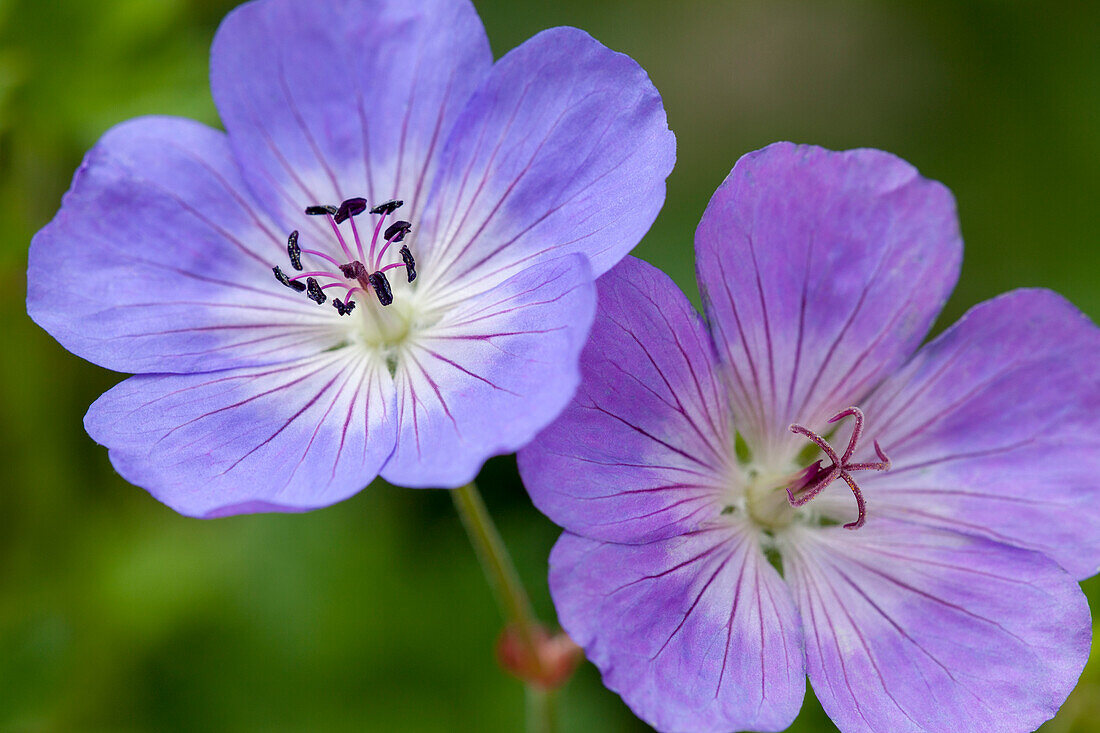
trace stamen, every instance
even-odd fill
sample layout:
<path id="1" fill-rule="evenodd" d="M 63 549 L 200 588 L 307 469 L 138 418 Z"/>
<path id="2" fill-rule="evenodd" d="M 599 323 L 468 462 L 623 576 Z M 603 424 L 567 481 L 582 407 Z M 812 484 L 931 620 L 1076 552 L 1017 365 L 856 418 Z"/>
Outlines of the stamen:
<path id="1" fill-rule="evenodd" d="M 341 223 L 346 220 L 359 214 L 366 210 L 367 204 L 366 199 L 356 197 L 343 201 L 333 216 L 337 224 Z"/>
<path id="2" fill-rule="evenodd" d="M 388 280 L 382 271 L 378 271 L 369 275 L 369 283 L 373 288 L 382 306 L 387 306 L 391 304 L 393 300 L 392 292 Z"/>
<path id="3" fill-rule="evenodd" d="M 280 267 L 276 266 L 272 268 L 277 280 L 284 285 L 299 292 L 306 290 L 306 285 L 296 280 L 292 280 L 282 271 Z"/>
<path id="4" fill-rule="evenodd" d="M 343 237 L 340 231 L 336 220 L 334 216 L 329 216 L 328 220 L 335 236 L 345 254 L 349 260 L 354 259 L 354 258 Z"/>
<path id="5" fill-rule="evenodd" d="M 327 296 L 323 291 L 314 277 L 309 277 L 307 280 L 307 296 L 318 304 L 322 304 L 327 300 Z"/>
<path id="6" fill-rule="evenodd" d="M 400 255 L 406 267 L 408 282 L 413 282 L 416 278 L 417 275 L 415 267 L 415 261 L 407 245 L 403 245 L 400 250 Z"/>
<path id="7" fill-rule="evenodd" d="M 838 455 L 825 439 L 802 425 L 790 424 L 791 432 L 802 435 L 817 445 L 826 455 L 831 462 L 831 466 L 823 467 L 820 460 L 809 466 L 786 488 L 791 506 L 802 506 L 819 494 L 824 488 L 838 478 L 848 484 L 856 500 L 858 516 L 854 522 L 843 525 L 846 529 L 857 529 L 863 526 L 866 514 L 864 498 L 859 487 L 851 476 L 851 471 L 862 470 L 887 471 L 890 467 L 890 461 L 876 440 L 873 445 L 880 462 L 849 463 L 862 434 L 864 418 L 862 411 L 856 407 L 850 407 L 829 419 L 830 424 L 849 416 L 855 417 L 855 425 L 847 447 L 842 456 Z"/>
<path id="8" fill-rule="evenodd" d="M 346 315 L 350 314 L 356 305 L 354 301 L 349 300 L 346 304 L 338 298 L 333 300 L 333 304 L 340 316 Z"/>
<path id="9" fill-rule="evenodd" d="M 290 235 L 288 239 L 287 249 L 289 258 L 294 269 L 300 271 L 304 269 L 301 261 L 301 251 L 298 244 L 298 240 L 299 232 L 295 229 Z"/>
<path id="10" fill-rule="evenodd" d="M 384 234 L 385 240 L 396 242 L 401 242 L 407 233 L 411 231 L 411 223 L 403 220 L 399 220 L 386 229 Z"/>
<path id="11" fill-rule="evenodd" d="M 341 263 L 337 260 L 329 255 L 312 249 L 301 248 L 301 253 L 307 254 L 323 258 L 338 268 L 341 267 Z"/>
<path id="12" fill-rule="evenodd" d="M 411 230 L 411 225 L 407 228 L 400 228 L 390 237 L 390 232 L 399 224 L 409 224 L 406 222 L 397 222 L 386 231 L 387 239 L 384 245 L 378 253 L 377 257 L 373 260 L 375 269 L 380 267 L 383 258 L 390 245 L 396 241 L 403 239 L 406 233 Z"/>
<path id="13" fill-rule="evenodd" d="M 403 205 L 403 200 L 389 200 L 377 205 L 370 210 L 370 214 L 377 214 L 388 215 L 392 213 Z"/>
<path id="14" fill-rule="evenodd" d="M 326 290 L 339 287 L 346 288 L 343 298 L 333 298 L 333 306 L 341 316 L 351 313 L 356 303 L 350 299 L 353 292 L 373 290 L 382 306 L 389 306 L 393 301 L 393 292 L 385 271 L 405 267 L 408 282 L 413 282 L 417 276 L 415 260 L 408 246 L 400 246 L 401 262 L 383 265 L 383 256 L 391 244 L 402 241 L 412 230 L 412 222 L 401 220 L 385 226 L 386 217 L 404 204 L 402 200 L 388 200 L 370 209 L 371 213 L 379 216 L 371 242 L 370 257 L 364 257 L 364 245 L 355 222 L 355 217 L 367 210 L 368 204 L 365 198 L 355 197 L 344 200 L 338 207 L 322 203 L 304 208 L 308 216 L 326 216 L 334 234 L 347 259 L 343 262 L 324 252 L 301 247 L 299 230 L 291 231 L 287 241 L 287 253 L 291 266 L 299 273 L 291 278 L 278 267 L 272 269 L 279 283 L 305 294 L 318 305 L 328 301 Z M 334 269 L 314 269 L 306 272 L 303 262 L 303 254 L 318 257 L 333 265 Z M 358 258 L 352 253 L 338 226 L 345 221 L 350 221 Z M 375 258 L 375 248 L 384 229 L 386 241 Z"/>

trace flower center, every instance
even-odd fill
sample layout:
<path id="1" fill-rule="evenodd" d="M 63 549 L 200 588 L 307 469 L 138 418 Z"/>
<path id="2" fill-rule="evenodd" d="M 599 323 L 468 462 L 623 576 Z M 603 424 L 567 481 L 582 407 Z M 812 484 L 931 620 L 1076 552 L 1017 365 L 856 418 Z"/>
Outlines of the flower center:
<path id="1" fill-rule="evenodd" d="M 298 230 L 293 231 L 288 238 L 287 251 L 291 267 L 300 273 L 290 277 L 278 266 L 272 267 L 275 278 L 284 285 L 304 294 L 320 306 L 328 300 L 327 289 L 343 289 L 342 297 L 333 298 L 332 304 L 339 316 L 350 315 L 357 303 L 351 297 L 357 293 L 372 293 L 383 308 L 394 302 L 393 290 L 385 272 L 398 268 L 404 268 L 408 283 L 412 283 L 417 277 L 415 261 L 408 246 L 402 244 L 398 253 L 401 261 L 384 264 L 391 245 L 402 242 L 412 229 L 410 221 L 397 220 L 383 230 L 386 218 L 404 204 L 399 200 L 386 201 L 370 209 L 370 214 L 379 216 L 367 252 L 354 218 L 368 209 L 364 198 L 350 198 L 337 207 L 329 205 L 313 205 L 305 209 L 306 215 L 326 217 L 345 258 L 344 262 L 318 250 L 300 247 Z M 407 334 L 408 319 L 375 318 L 379 325 L 379 335 L 391 342 L 396 335 L 402 338 L 405 334 L 391 333 L 396 325 L 404 320 Z M 345 221 L 349 223 L 354 243 L 354 252 L 339 227 Z M 307 272 L 303 262 L 303 255 L 323 260 Z"/>
<path id="2" fill-rule="evenodd" d="M 876 440 L 874 446 L 879 462 L 854 463 L 849 462 L 856 449 L 862 433 L 864 418 L 862 411 L 856 407 L 850 407 L 834 416 L 827 422 L 834 423 L 848 416 L 855 417 L 855 424 L 848 446 L 840 457 L 826 440 L 804 426 L 793 424 L 789 428 L 791 432 L 805 436 L 823 451 L 831 463 L 827 466 L 822 466 L 822 461 L 818 460 L 794 476 L 785 487 L 790 506 L 797 507 L 804 505 L 823 491 L 827 486 L 838 478 L 847 483 L 857 501 L 858 519 L 843 526 L 847 529 L 857 529 L 863 526 L 866 514 L 864 499 L 860 488 L 852 477 L 851 472 L 861 470 L 885 471 L 890 469 L 890 461 Z"/>

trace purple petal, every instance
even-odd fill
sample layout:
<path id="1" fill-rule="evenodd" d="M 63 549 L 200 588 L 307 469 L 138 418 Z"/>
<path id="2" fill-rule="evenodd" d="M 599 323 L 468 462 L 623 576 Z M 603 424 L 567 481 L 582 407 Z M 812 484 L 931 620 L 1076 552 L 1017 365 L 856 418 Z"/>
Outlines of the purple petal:
<path id="1" fill-rule="evenodd" d="M 785 729 L 798 713 L 805 690 L 802 628 L 788 588 L 766 560 L 754 531 L 746 527 L 724 525 L 642 545 L 606 544 L 565 532 L 551 553 L 550 587 L 563 627 L 601 671 L 605 685 L 620 694 L 637 715 L 661 731 L 721 732 L 739 730 L 775 731 Z"/>
<path id="2" fill-rule="evenodd" d="M 556 28 L 542 32 L 502 58 L 467 106 L 444 150 L 442 164 L 424 217 L 425 282 L 456 287 L 473 278 L 502 278 L 534 260 L 578 251 L 588 257 L 596 275 L 602 274 L 634 247 L 654 220 L 664 200 L 665 180 L 675 161 L 675 140 L 667 125 L 662 100 L 644 72 L 630 57 L 614 53 L 577 28 Z"/>
<path id="3" fill-rule="evenodd" d="M 698 277 L 722 359 L 728 364 L 735 415 L 749 445 L 761 458 L 788 458 L 800 442 L 786 430 L 792 421 L 818 429 L 831 414 L 858 401 L 917 348 L 956 280 L 962 252 L 953 198 L 943 185 L 921 178 L 911 165 L 885 152 L 864 149 L 837 153 L 815 147 L 778 143 L 742 158 L 711 200 L 696 234 Z"/>
<path id="4" fill-rule="evenodd" d="M 560 526 L 584 536 L 610 541 L 639 542 L 681 534 L 716 516 L 739 473 L 732 454 L 733 438 L 723 390 L 713 372 L 713 348 L 701 320 L 684 295 L 666 275 L 642 261 L 629 256 L 598 280 L 598 309 L 590 339 L 581 356 L 582 384 L 573 401 L 555 422 L 519 453 L 519 469 L 535 505 Z"/>
<path id="5" fill-rule="evenodd" d="M 111 129 L 88 154 L 53 221 L 35 236 L 29 255 L 28 313 L 70 351 L 107 368 L 132 372 L 186 372 L 283 361 L 326 348 L 337 338 L 324 324 L 330 323 L 303 298 L 277 283 L 270 268 L 286 260 L 286 237 L 250 202 L 223 134 L 187 119 L 138 118 Z"/>
<path id="6" fill-rule="evenodd" d="M 268 210 L 279 213 L 297 228 L 303 207 L 315 204 L 338 204 L 348 197 L 363 196 L 373 204 L 392 198 L 406 201 L 404 212 L 417 213 L 430 185 L 439 149 L 460 110 L 493 62 L 487 39 L 473 6 L 466 0 L 312 0 L 265 0 L 244 4 L 228 15 L 218 30 L 211 53 L 211 86 L 216 103 L 248 181 Z M 321 226 L 324 220 L 304 220 L 302 227 Z"/>
<path id="7" fill-rule="evenodd" d="M 974 308 L 880 388 L 866 405 L 868 435 L 878 439 L 895 464 L 889 472 L 870 476 L 863 482 L 871 514 L 899 514 L 914 521 L 944 525 L 1044 552 L 1078 578 L 1093 576 L 1100 564 L 1100 377 L 1100 330 L 1060 295 L 1039 289 L 1009 293 Z"/>
<path id="8" fill-rule="evenodd" d="M 109 448 L 111 460 L 120 474 L 180 513 L 201 518 L 264 511 L 303 511 L 333 504 L 352 495 L 369 483 L 394 448 L 395 430 L 392 380 L 383 366 L 368 359 L 356 349 L 343 348 L 291 364 L 190 375 L 152 375 L 131 377 L 100 397 L 87 414 L 84 425 L 93 439 Z"/>
<path id="9" fill-rule="evenodd" d="M 390 483 L 412 487 L 455 487 L 472 480 L 487 457 L 512 452 L 524 445 L 562 410 L 575 390 L 579 379 L 578 359 L 595 310 L 595 289 L 586 259 L 575 254 L 527 270 L 486 292 L 466 293 L 460 302 L 436 303 L 444 319 L 411 338 L 399 356 L 396 371 L 398 437 L 397 448 L 381 474 Z"/>
<path id="10" fill-rule="evenodd" d="M 809 677 L 824 709 L 842 731 L 948 731 L 1032 730 L 1053 716 L 1075 685 L 1089 653 L 1091 630 L 1088 605 L 1077 583 L 1047 556 L 973 536 L 879 519 L 852 533 L 841 528 L 794 530 L 782 548 L 785 572 L 806 628 L 806 658 Z"/>

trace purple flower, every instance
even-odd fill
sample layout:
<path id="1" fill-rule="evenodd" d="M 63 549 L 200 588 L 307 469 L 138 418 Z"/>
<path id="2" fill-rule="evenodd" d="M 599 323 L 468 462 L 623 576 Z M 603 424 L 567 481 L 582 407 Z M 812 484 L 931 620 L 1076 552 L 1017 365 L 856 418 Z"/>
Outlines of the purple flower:
<path id="1" fill-rule="evenodd" d="M 976 307 L 938 338 L 916 350 L 957 279 L 962 247 L 951 193 L 892 155 L 868 149 L 839 153 L 782 143 L 743 157 L 710 202 L 696 235 L 698 276 L 706 307 L 705 323 L 666 275 L 629 258 L 599 280 L 597 319 L 582 358 L 582 386 L 568 409 L 520 455 L 520 470 L 537 506 L 567 530 L 551 554 L 551 590 L 564 627 L 636 713 L 662 731 L 780 730 L 791 724 L 801 705 L 807 674 L 826 712 L 843 731 L 1028 731 L 1054 715 L 1082 671 L 1090 646 L 1090 612 L 1076 580 L 1094 574 L 1100 561 L 1100 330 L 1061 297 L 1045 290 L 1017 290 Z"/>
<path id="2" fill-rule="evenodd" d="M 520 448 L 566 405 L 579 379 L 577 360 L 595 310 L 593 277 L 613 266 L 640 239 L 660 209 L 675 150 L 660 98 L 641 67 L 573 28 L 544 31 L 494 63 L 482 25 L 468 0 L 257 0 L 232 11 L 217 32 L 211 54 L 211 84 L 227 133 L 184 119 L 142 117 L 110 130 L 87 156 L 55 219 L 34 238 L 30 254 L 28 312 L 70 351 L 110 369 L 138 373 L 102 396 L 86 415 L 85 426 L 124 477 L 183 514 L 207 517 L 255 511 L 304 511 L 345 499 L 378 475 L 405 487 L 456 486 L 471 480 L 487 457 Z"/>

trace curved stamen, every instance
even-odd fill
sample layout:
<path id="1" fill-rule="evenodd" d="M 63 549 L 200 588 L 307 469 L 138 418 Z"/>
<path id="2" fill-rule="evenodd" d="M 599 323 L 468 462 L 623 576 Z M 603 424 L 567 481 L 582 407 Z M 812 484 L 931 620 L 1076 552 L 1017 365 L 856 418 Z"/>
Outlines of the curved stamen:
<path id="1" fill-rule="evenodd" d="M 308 272 L 302 272 L 289 279 L 294 280 L 300 280 L 309 277 L 326 277 L 334 279 L 341 279 L 341 275 L 328 271 L 310 271 Z"/>
<path id="2" fill-rule="evenodd" d="M 820 460 L 803 471 L 786 489 L 791 506 L 801 506 L 812 499 L 837 478 L 842 479 L 850 488 L 856 500 L 858 516 L 855 521 L 842 525 L 847 529 L 857 529 L 863 526 L 866 514 L 864 498 L 860 488 L 851 475 L 852 470 L 871 470 L 882 471 L 889 470 L 891 463 L 876 439 L 873 444 L 880 462 L 848 463 L 855 452 L 863 431 L 864 415 L 858 407 L 849 407 L 828 420 L 830 424 L 850 416 L 856 418 L 852 434 L 844 454 L 839 456 L 826 440 L 804 426 L 793 424 L 789 426 L 791 432 L 804 436 L 820 448 L 831 462 L 830 466 L 822 468 Z"/>
<path id="3" fill-rule="evenodd" d="M 340 231 L 334 216 L 330 214 L 327 218 L 336 237 L 341 247 L 349 260 L 354 258 Z"/>
<path id="4" fill-rule="evenodd" d="M 354 217 L 349 219 L 356 245 L 356 250 L 358 254 L 358 259 L 361 260 L 365 259 L 363 245 L 355 221 Z"/>
<path id="5" fill-rule="evenodd" d="M 338 268 L 341 266 L 341 263 L 337 260 L 329 255 L 312 249 L 300 248 L 300 252 L 304 254 L 308 254 L 320 257 L 330 262 Z"/>

